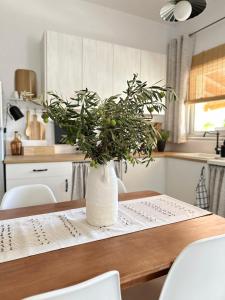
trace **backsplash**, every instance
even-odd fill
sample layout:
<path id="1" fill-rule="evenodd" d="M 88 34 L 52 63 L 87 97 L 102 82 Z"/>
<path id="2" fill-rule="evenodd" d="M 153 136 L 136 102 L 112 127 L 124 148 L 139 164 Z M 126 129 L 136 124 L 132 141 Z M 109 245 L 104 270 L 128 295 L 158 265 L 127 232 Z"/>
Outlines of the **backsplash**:
<path id="1" fill-rule="evenodd" d="M 31 116 L 36 113 L 38 117 L 38 121 L 42 123 L 45 127 L 46 133 L 46 139 L 44 140 L 28 140 L 26 134 L 25 136 L 26 124 L 26 112 L 28 108 L 20 108 L 21 111 L 24 115 L 25 116 L 17 121 L 12 120 L 9 115 L 7 115 L 7 119 L 6 146 L 6 154 L 10 154 L 10 143 L 14 136 L 14 131 L 18 131 L 21 136 L 21 139 L 24 146 L 41 146 L 50 145 L 54 144 L 54 131 L 53 122 L 51 121 L 47 124 L 44 123 L 41 118 L 42 110 L 38 109 L 37 110 L 29 108 L 30 114 Z"/>

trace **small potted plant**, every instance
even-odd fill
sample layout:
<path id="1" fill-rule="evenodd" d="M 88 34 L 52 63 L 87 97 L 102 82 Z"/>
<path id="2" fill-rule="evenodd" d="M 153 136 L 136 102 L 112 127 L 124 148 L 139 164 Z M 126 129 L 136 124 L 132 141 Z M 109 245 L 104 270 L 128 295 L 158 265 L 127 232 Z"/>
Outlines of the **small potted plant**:
<path id="1" fill-rule="evenodd" d="M 91 167 L 87 180 L 86 205 L 86 213 L 88 223 L 95 226 L 109 226 L 116 222 L 118 213 L 118 191 L 117 180 L 112 161 L 116 159 L 120 161 L 124 160 L 133 164 L 138 163 L 145 163 L 148 165 L 152 158 L 152 152 L 155 148 L 157 144 L 157 138 L 158 132 L 154 127 L 154 123 L 145 120 L 144 115 L 146 107 L 152 119 L 153 110 L 159 112 L 166 108 L 163 101 L 166 94 L 170 96 L 170 99 L 175 99 L 175 95 L 174 90 L 169 87 L 152 86 L 148 86 L 147 82 L 143 82 L 137 79 L 136 73 L 132 80 L 127 81 L 127 88 L 122 95 L 117 95 L 101 100 L 96 93 L 86 90 L 76 91 L 74 96 L 69 99 L 64 99 L 60 96 L 54 93 L 48 93 L 52 97 L 45 104 L 46 111 L 44 115 L 45 121 L 49 117 L 60 127 L 66 132 L 65 141 L 70 144 L 78 146 L 81 151 L 85 153 L 85 157 L 91 160 Z"/>
<path id="2" fill-rule="evenodd" d="M 164 152 L 165 150 L 166 144 L 169 137 L 169 131 L 161 129 L 159 132 L 157 139 L 157 146 L 158 152 Z"/>

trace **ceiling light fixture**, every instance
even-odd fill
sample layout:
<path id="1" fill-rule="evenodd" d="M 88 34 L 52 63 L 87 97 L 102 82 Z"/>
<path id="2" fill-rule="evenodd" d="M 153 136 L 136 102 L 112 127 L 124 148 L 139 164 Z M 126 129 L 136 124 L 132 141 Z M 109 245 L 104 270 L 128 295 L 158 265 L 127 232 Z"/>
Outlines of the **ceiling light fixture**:
<path id="1" fill-rule="evenodd" d="M 161 18 L 165 21 L 174 22 L 181 21 L 185 21 L 187 20 L 195 17 L 202 13 L 205 9 L 207 4 L 206 5 L 206 0 L 170 0 L 166 5 L 161 8 L 160 13 Z"/>
<path id="2" fill-rule="evenodd" d="M 180 1 L 175 5 L 174 16 L 177 21 L 186 21 L 190 16 L 192 12 L 192 6 L 190 2 L 188 1 Z"/>

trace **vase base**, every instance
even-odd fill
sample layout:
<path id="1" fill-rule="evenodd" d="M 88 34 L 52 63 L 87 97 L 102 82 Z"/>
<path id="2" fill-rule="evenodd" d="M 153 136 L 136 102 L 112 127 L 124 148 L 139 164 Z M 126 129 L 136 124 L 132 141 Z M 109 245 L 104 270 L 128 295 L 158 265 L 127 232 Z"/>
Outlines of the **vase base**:
<path id="1" fill-rule="evenodd" d="M 101 222 L 102 221 L 89 220 L 87 217 L 86 219 L 87 223 L 92 226 L 97 227 L 108 227 L 114 225 L 117 221 L 117 217 L 115 220 L 111 220 L 107 222 L 106 221 L 104 222 L 105 221 Z"/>

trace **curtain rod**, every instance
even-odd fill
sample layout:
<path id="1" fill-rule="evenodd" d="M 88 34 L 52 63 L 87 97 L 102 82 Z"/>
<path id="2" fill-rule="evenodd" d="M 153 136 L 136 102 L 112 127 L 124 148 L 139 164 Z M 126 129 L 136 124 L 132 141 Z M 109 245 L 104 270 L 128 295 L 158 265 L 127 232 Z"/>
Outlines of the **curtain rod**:
<path id="1" fill-rule="evenodd" d="M 215 21 L 204 27 L 203 27 L 196 31 L 190 34 L 189 33 L 189 37 L 191 37 L 196 34 L 214 25 L 225 19 L 225 17 L 223 17 Z"/>

